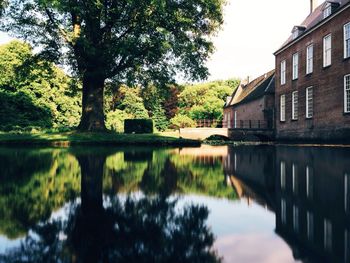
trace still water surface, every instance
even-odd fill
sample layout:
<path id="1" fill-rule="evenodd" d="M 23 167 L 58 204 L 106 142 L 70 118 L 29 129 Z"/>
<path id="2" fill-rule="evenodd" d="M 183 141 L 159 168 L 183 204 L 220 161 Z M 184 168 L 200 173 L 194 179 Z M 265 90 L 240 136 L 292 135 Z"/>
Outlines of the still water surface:
<path id="1" fill-rule="evenodd" d="M 138 148 L 134 149 L 96 148 L 47 149 L 33 148 L 0 148 L 0 262 L 208 262 L 350 262 L 350 148 L 289 147 L 257 146 L 219 147 L 202 146 L 201 148 L 165 149 Z"/>

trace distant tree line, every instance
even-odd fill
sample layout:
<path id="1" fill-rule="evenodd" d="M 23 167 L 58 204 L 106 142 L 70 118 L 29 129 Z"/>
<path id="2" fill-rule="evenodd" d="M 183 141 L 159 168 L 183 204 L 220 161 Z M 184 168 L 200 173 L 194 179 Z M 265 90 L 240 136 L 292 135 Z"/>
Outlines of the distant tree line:
<path id="1" fill-rule="evenodd" d="M 13 41 L 0 47 L 0 130 L 4 131 L 17 130 L 25 131 L 40 130 L 60 130 L 73 129 L 78 126 L 81 115 L 81 100 L 82 86 L 80 81 L 67 75 L 64 70 L 34 55 L 34 51 L 29 45 L 19 41 Z M 150 83 L 145 86 L 139 86 L 129 87 L 123 84 L 117 84 L 111 81 L 106 83 L 105 96 L 105 112 L 107 128 L 119 132 L 123 132 L 123 120 L 130 118 L 152 118 L 158 131 L 163 131 L 169 128 L 184 127 L 191 127 L 195 125 L 195 121 L 201 119 L 222 119 L 222 109 L 226 96 L 230 95 L 240 82 L 236 79 L 222 81 L 216 81 L 200 84 L 177 85 L 173 84 L 163 85 Z"/>

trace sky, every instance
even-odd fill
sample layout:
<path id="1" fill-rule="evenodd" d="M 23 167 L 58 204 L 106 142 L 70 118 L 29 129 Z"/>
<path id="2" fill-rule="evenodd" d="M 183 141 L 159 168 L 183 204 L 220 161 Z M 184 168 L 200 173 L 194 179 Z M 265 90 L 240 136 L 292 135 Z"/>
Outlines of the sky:
<path id="1" fill-rule="evenodd" d="M 273 54 L 284 42 L 289 36 L 294 25 L 300 24 L 309 13 L 310 7 L 310 0 L 228 0 L 224 10 L 224 17 L 225 21 L 222 29 L 213 40 L 216 48 L 216 50 L 207 63 L 210 74 L 209 80 L 227 79 L 236 77 L 241 78 L 252 77 L 256 77 L 274 69 L 274 58 Z M 5 34 L 0 32 L 0 44 L 8 42 L 11 39 Z M 318 0 L 319 4 L 324 0 Z"/>

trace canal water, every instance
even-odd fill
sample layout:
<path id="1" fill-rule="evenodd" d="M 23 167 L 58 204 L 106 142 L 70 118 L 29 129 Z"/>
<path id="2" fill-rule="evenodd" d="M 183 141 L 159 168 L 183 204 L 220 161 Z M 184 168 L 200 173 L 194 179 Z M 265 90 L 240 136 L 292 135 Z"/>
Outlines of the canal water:
<path id="1" fill-rule="evenodd" d="M 0 262 L 202 262 L 350 262 L 350 148 L 271 146 L 203 146 L 199 148 L 71 148 L 67 149 L 29 148 L 0 148 Z"/>

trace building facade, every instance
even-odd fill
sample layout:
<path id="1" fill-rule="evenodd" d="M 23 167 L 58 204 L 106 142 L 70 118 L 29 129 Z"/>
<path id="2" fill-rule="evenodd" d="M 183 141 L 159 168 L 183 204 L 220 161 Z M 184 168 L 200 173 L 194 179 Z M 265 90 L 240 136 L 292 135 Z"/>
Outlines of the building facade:
<path id="1" fill-rule="evenodd" d="M 224 126 L 230 129 L 273 129 L 274 117 L 274 100 L 275 77 L 274 70 L 273 70 L 257 78 L 250 82 L 248 81 L 243 81 L 228 100 L 224 108 Z"/>
<path id="2" fill-rule="evenodd" d="M 276 140 L 319 140 L 350 141 L 350 0 L 334 1 L 326 1 L 315 9 L 312 7 L 315 1 L 311 1 L 311 13 L 302 24 L 294 27 L 291 36 L 275 54 L 276 64 L 276 86 L 275 90 L 276 122 Z"/>

